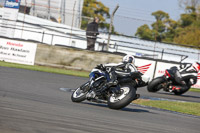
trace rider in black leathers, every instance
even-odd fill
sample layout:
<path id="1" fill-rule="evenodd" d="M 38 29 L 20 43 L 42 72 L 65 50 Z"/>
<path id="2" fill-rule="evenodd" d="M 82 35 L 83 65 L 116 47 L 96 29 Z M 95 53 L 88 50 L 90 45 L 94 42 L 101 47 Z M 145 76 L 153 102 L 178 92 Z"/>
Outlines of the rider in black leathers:
<path id="1" fill-rule="evenodd" d="M 121 75 L 128 76 L 132 75 L 134 72 L 134 76 L 139 80 L 137 80 L 138 84 L 147 84 L 148 80 L 149 82 L 149 77 L 142 76 L 142 74 L 138 71 L 136 66 L 134 65 L 135 61 L 135 60 L 134 56 L 130 55 L 127 55 L 123 57 L 123 61 L 120 63 L 116 64 L 112 63 L 103 65 L 101 64 L 96 67 L 98 69 L 102 69 L 111 68 L 108 71 L 110 76 L 110 80 L 111 81 L 107 82 L 106 86 L 108 87 L 113 85 L 117 85 L 118 81 L 117 80 L 117 75 Z M 138 94 L 136 94 L 136 99 L 140 97 L 140 95 Z"/>
<path id="2" fill-rule="evenodd" d="M 170 89 L 170 91 L 179 91 L 184 90 L 188 88 L 188 86 L 192 86 L 192 85 L 196 84 L 197 80 L 197 76 L 200 69 L 200 63 L 196 62 L 192 64 L 190 63 L 184 63 L 180 64 L 180 68 L 178 69 L 177 70 L 175 74 L 175 81 L 180 85 L 172 86 Z M 184 81 L 188 81 L 187 83 Z"/>

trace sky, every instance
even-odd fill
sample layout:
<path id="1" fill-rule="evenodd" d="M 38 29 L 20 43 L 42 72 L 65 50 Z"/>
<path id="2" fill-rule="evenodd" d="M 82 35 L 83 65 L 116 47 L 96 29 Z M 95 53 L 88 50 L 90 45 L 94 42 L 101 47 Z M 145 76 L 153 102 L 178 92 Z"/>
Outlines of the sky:
<path id="1" fill-rule="evenodd" d="M 174 20 L 178 20 L 180 18 L 180 14 L 183 13 L 183 8 L 182 10 L 179 6 L 179 0 L 98 0 L 96 1 L 101 1 L 104 5 L 110 8 L 110 14 L 111 14 L 117 5 L 118 3 L 119 7 L 115 14 L 114 19 L 114 24 L 113 22 L 116 31 L 123 34 L 132 36 L 135 35 L 136 32 L 138 27 L 142 26 L 143 24 L 147 24 L 150 26 L 154 21 L 155 23 L 155 19 L 151 14 L 151 13 L 156 11 L 161 10 L 169 14 L 170 18 Z M 106 21 L 110 23 L 110 20 L 108 20 Z"/>

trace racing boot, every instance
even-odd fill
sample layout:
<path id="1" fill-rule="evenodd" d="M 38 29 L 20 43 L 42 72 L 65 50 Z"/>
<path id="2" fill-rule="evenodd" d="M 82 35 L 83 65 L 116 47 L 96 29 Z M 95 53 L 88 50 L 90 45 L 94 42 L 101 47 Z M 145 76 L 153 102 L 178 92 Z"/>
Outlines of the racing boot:
<path id="1" fill-rule="evenodd" d="M 177 86 L 172 86 L 169 90 L 169 92 L 180 91 L 181 88 Z"/>
<path id="2" fill-rule="evenodd" d="M 140 94 L 136 94 L 136 95 L 133 100 L 135 100 L 139 98 L 140 96 Z"/>

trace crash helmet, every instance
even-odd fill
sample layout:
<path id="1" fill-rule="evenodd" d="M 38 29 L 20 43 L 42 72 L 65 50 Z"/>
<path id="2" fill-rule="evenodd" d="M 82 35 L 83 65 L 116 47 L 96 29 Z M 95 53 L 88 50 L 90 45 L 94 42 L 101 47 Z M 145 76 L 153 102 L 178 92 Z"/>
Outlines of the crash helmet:
<path id="1" fill-rule="evenodd" d="M 134 64 L 135 63 L 135 59 L 133 55 L 127 55 L 123 57 L 123 62 L 128 63 L 130 63 Z"/>
<path id="2" fill-rule="evenodd" d="M 193 62 L 193 66 L 197 72 L 200 70 L 200 63 L 199 62 L 195 62 L 194 64 Z"/>

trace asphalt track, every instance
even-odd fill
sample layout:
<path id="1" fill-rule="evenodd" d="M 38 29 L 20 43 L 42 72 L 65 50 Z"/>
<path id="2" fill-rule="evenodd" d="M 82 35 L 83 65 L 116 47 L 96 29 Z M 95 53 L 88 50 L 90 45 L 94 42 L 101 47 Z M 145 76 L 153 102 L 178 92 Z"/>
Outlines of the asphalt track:
<path id="1" fill-rule="evenodd" d="M 200 129 L 200 117 L 198 117 L 172 112 L 139 106 L 134 105 L 132 104 L 121 110 L 111 110 L 104 104 L 91 103 L 86 101 L 81 103 L 71 103 L 71 91 L 62 91 L 58 88 L 75 88 L 79 86 L 87 80 L 87 78 L 83 78 L 71 76 L 34 71 L 12 68 L 0 67 L 0 133 L 106 133 L 161 133 L 199 133 Z M 199 102 L 200 97 L 198 93 L 189 92 L 182 96 L 176 96 L 162 92 L 156 93 L 148 93 L 145 88 L 140 88 L 138 91 L 142 97 L 151 97 L 173 99 L 184 101 L 188 101 Z"/>

